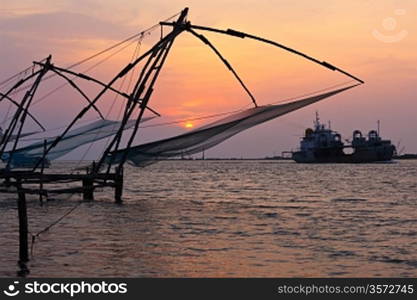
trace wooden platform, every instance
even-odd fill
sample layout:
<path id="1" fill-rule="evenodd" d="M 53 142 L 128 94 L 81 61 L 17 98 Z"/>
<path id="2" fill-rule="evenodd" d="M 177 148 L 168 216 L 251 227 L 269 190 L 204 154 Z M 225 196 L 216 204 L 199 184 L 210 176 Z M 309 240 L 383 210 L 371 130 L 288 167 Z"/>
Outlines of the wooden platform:
<path id="1" fill-rule="evenodd" d="M 96 188 L 109 187 L 115 188 L 115 201 L 119 203 L 122 201 L 123 177 L 123 172 L 109 173 L 94 173 L 76 174 L 46 173 L 27 171 L 13 171 L 4 169 L 0 171 L 0 180 L 4 180 L 0 185 L 0 193 L 15 193 L 22 192 L 26 194 L 38 194 L 41 196 L 46 196 L 49 194 L 61 194 L 82 193 L 85 200 L 94 200 L 94 191 Z M 53 185 L 67 183 L 75 183 L 80 181 L 81 185 L 77 187 L 59 188 L 49 186 Z M 40 187 L 34 187 L 34 185 L 38 185 Z M 48 184 L 48 188 L 44 187 Z"/>
<path id="2" fill-rule="evenodd" d="M 42 205 L 44 196 L 48 200 L 48 194 L 67 194 L 82 193 L 84 200 L 94 200 L 94 189 L 101 187 L 114 187 L 115 191 L 115 203 L 122 204 L 123 178 L 123 168 L 115 170 L 115 173 L 96 173 L 90 172 L 87 168 L 85 174 L 44 173 L 42 168 L 41 172 L 29 171 L 18 171 L 14 170 L 0 169 L 0 181 L 3 180 L 0 184 L 0 193 L 12 193 L 17 195 L 17 203 L 19 223 L 19 259 L 18 264 L 20 268 L 18 276 L 26 276 L 29 272 L 26 264 L 29 260 L 28 235 L 28 219 L 26 201 L 26 194 L 32 194 L 39 195 L 40 203 Z M 59 188 L 46 188 L 45 185 L 53 185 L 65 183 L 75 183 L 80 181 L 81 185 L 77 187 Z"/>

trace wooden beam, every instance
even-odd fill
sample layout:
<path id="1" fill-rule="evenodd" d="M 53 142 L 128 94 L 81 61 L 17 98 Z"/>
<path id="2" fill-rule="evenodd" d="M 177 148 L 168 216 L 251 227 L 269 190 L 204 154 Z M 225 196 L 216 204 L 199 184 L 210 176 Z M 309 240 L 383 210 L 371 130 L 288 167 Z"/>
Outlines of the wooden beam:
<path id="1" fill-rule="evenodd" d="M 25 192 L 22 190 L 20 181 L 18 181 L 17 186 L 18 197 L 17 204 L 18 208 L 19 228 L 19 262 L 18 262 L 21 267 L 25 265 L 29 261 L 28 246 L 28 229 L 27 210 Z"/>

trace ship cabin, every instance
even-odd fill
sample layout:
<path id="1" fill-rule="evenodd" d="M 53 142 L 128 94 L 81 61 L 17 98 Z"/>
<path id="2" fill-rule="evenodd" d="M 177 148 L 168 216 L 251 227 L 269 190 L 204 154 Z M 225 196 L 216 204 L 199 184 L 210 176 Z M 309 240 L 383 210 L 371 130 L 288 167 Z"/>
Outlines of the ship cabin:
<path id="1" fill-rule="evenodd" d="M 354 148 L 371 147 L 387 145 L 386 146 L 392 145 L 390 140 L 384 140 L 381 138 L 376 130 L 372 130 L 368 132 L 367 138 L 362 135 L 361 131 L 357 130 L 356 129 L 353 133 L 352 146 Z"/>
<path id="2" fill-rule="evenodd" d="M 302 140 L 300 144 L 300 151 L 306 151 L 321 148 L 343 148 L 344 145 L 341 139 L 341 135 L 338 133 L 330 129 L 330 125 L 328 128 L 323 124 L 321 124 L 317 113 L 316 115 L 316 119 L 314 122 L 314 130 L 311 128 L 307 128 L 305 131 L 305 135 Z"/>

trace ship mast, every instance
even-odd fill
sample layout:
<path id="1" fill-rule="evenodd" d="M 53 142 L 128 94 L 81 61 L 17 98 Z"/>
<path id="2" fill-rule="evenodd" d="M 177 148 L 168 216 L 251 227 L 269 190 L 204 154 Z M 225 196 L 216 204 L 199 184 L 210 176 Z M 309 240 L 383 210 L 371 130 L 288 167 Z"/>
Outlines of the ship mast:
<path id="1" fill-rule="evenodd" d="M 380 120 L 377 120 L 377 133 L 379 137 L 380 135 Z"/>
<path id="2" fill-rule="evenodd" d="M 316 130 L 319 130 L 320 128 L 320 120 L 318 111 L 317 110 L 315 114 L 316 118 L 315 116 L 315 121 L 313 122 Z"/>

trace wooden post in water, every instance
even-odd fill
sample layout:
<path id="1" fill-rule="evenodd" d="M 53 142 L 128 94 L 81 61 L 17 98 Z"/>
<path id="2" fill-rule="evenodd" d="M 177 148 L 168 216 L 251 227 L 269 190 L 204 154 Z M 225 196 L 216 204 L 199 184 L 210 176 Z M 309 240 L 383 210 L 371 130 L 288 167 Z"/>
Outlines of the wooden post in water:
<path id="1" fill-rule="evenodd" d="M 83 188 L 83 200 L 89 200 L 87 201 L 94 200 L 94 180 L 91 178 L 85 178 L 82 180 Z"/>
<path id="2" fill-rule="evenodd" d="M 4 183 L 4 184 L 6 187 L 10 187 L 11 186 L 10 177 L 6 177 Z"/>
<path id="3" fill-rule="evenodd" d="M 115 179 L 114 184 L 115 182 L 115 202 L 118 204 L 122 204 L 123 185 L 124 178 L 123 177 L 123 168 L 121 168 L 117 167 L 116 170 Z"/>
<path id="4" fill-rule="evenodd" d="M 91 175 L 90 170 L 87 166 L 86 173 L 86 177 L 82 179 L 83 193 L 83 200 L 85 200 L 89 201 L 94 200 L 94 181 L 92 176 Z"/>
<path id="5" fill-rule="evenodd" d="M 43 203 L 43 174 L 45 166 L 46 154 L 47 145 L 47 141 L 45 138 L 44 143 L 44 153 L 41 165 L 41 169 L 40 184 L 40 191 L 39 196 L 40 204 L 42 207 Z"/>
<path id="6" fill-rule="evenodd" d="M 25 192 L 22 190 L 21 179 L 17 177 L 16 182 L 16 186 L 18 194 L 18 199 L 17 204 L 18 208 L 19 228 L 19 265 L 22 269 L 23 272 L 26 267 L 25 263 L 29 261 L 28 250 L 28 225 L 27 212 Z"/>

